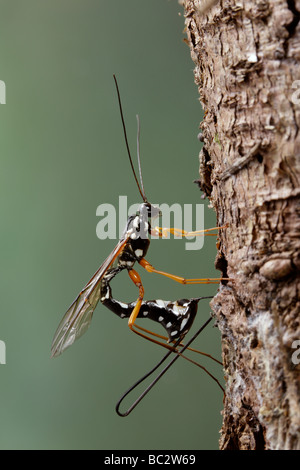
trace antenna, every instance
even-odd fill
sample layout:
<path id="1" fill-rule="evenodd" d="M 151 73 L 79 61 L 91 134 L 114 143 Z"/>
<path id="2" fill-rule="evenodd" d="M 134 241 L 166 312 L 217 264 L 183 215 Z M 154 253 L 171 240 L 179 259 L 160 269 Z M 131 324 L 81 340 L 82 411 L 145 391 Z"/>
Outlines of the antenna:
<path id="1" fill-rule="evenodd" d="M 123 113 L 120 95 L 119 89 L 117 81 L 115 74 L 113 74 L 113 76 L 115 83 L 117 92 L 120 111 L 121 118 L 125 140 L 127 150 L 129 159 L 134 177 L 140 193 L 144 202 L 148 202 L 146 197 L 144 193 L 142 191 L 136 175 L 136 173 L 133 164 L 129 147 L 126 129 Z"/>
<path id="2" fill-rule="evenodd" d="M 140 116 L 136 115 L 137 121 L 137 154 L 139 170 L 140 181 L 141 183 L 142 191 L 146 199 L 145 192 L 143 182 L 141 167 L 140 152 L 140 122 L 139 117 Z"/>

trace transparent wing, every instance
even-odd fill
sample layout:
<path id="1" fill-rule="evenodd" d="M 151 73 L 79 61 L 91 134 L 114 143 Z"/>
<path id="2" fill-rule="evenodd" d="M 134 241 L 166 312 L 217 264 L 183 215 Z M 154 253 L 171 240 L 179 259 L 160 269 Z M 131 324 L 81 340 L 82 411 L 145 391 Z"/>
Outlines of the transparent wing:
<path id="1" fill-rule="evenodd" d="M 67 348 L 73 344 L 76 339 L 77 339 L 85 333 L 89 326 L 92 318 L 93 312 L 97 305 L 100 298 L 100 282 L 96 283 L 89 288 L 90 289 L 84 288 L 67 311 L 60 323 L 55 333 L 51 348 L 51 357 L 55 357 L 59 355 Z"/>
<path id="2" fill-rule="evenodd" d="M 121 239 L 113 251 L 107 258 L 84 288 L 83 289 L 69 308 L 61 321 L 55 333 L 51 348 L 51 357 L 57 357 L 67 348 L 73 344 L 75 340 L 82 336 L 87 330 L 91 322 L 92 316 L 100 298 L 100 291 L 101 287 L 100 282 L 105 273 L 121 252 L 128 241 L 129 235 L 127 235 Z"/>

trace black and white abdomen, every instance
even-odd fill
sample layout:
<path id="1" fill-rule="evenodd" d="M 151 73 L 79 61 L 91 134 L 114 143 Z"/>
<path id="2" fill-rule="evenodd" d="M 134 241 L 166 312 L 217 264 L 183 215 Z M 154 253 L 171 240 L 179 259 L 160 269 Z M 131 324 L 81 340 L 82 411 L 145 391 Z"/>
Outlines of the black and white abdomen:
<path id="1" fill-rule="evenodd" d="M 183 336 L 188 332 L 192 325 L 196 315 L 198 306 L 198 299 L 182 299 L 175 301 L 166 301 L 158 299 L 159 300 L 148 301 L 143 303 L 139 314 L 139 318 L 142 317 L 151 319 L 161 324 L 168 333 L 169 341 L 172 341 Z"/>
<path id="2" fill-rule="evenodd" d="M 199 299 L 181 299 L 173 302 L 161 300 L 157 300 L 143 301 L 139 312 L 138 319 L 143 318 L 147 318 L 160 324 L 166 330 L 170 342 L 182 337 L 188 332 L 192 325 L 196 315 L 198 306 Z M 103 290 L 103 297 L 101 300 L 103 304 L 121 318 L 129 318 L 137 302 L 125 303 L 117 300 L 113 298 L 110 286 L 106 284 L 106 291 Z"/>

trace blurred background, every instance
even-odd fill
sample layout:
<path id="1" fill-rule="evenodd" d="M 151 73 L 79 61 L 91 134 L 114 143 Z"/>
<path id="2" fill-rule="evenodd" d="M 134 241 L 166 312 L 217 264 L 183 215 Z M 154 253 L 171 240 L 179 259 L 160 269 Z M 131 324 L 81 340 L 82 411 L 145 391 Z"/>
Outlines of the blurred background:
<path id="1" fill-rule="evenodd" d="M 136 113 L 141 117 L 141 151 L 145 190 L 152 203 L 205 204 L 205 227 L 215 227 L 215 216 L 193 180 L 198 178 L 198 156 L 201 146 L 197 138 L 202 112 L 193 78 L 193 65 L 188 47 L 185 42 L 183 10 L 176 0 L 110 0 L 26 0 L 0 1 L 0 32 L 1 79 L 6 83 L 6 104 L 0 106 L 1 276 L 0 340 L 6 344 L 6 365 L 1 365 L 0 449 L 217 449 L 221 423 L 222 394 L 213 380 L 200 369 L 181 358 L 127 419 L 116 416 L 114 407 L 121 394 L 157 362 L 166 351 L 131 333 L 125 322 L 99 304 L 88 332 L 59 358 L 50 360 L 50 348 L 54 332 L 65 311 L 115 245 L 115 240 L 98 240 L 96 208 L 103 203 L 113 204 L 118 211 L 119 195 L 128 196 L 128 206 L 141 201 L 128 163 L 112 74 L 118 77 L 132 153 L 136 156 Z M 187 277 L 217 277 L 221 274 L 214 269 L 215 238 L 209 237 L 200 251 L 186 251 L 184 240 L 153 240 L 147 258 L 158 269 Z M 138 268 L 145 287 L 145 299 L 162 299 L 169 300 L 215 294 L 216 286 L 182 286 Z M 194 346 L 220 358 L 220 336 L 217 327 L 208 326 Z M 137 290 L 124 272 L 112 284 L 115 297 L 123 302 L 137 299 Z M 193 332 L 207 319 L 210 313 L 209 300 L 200 304 Z M 194 356 L 222 381 L 222 367 Z M 153 324 L 143 320 L 141 326 L 152 328 Z"/>

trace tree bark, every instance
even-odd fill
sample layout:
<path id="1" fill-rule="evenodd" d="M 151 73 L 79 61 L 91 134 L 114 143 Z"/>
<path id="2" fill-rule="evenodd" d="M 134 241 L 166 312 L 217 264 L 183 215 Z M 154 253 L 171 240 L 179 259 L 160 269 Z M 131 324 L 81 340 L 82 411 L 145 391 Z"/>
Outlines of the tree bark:
<path id="1" fill-rule="evenodd" d="M 233 281 L 223 282 L 211 304 L 221 335 L 226 388 L 220 443 L 220 449 L 300 449 L 299 345 L 300 341 L 299 309 L 300 305 L 300 242 L 299 237 L 300 215 L 300 136 L 300 69 L 300 1 L 268 0 L 234 1 L 184 0 L 187 37 L 195 67 L 194 74 L 205 116 L 201 126 L 204 145 L 200 153 L 200 185 L 216 212 L 218 226 L 227 225 L 227 229 L 221 230 L 216 267 Z"/>

